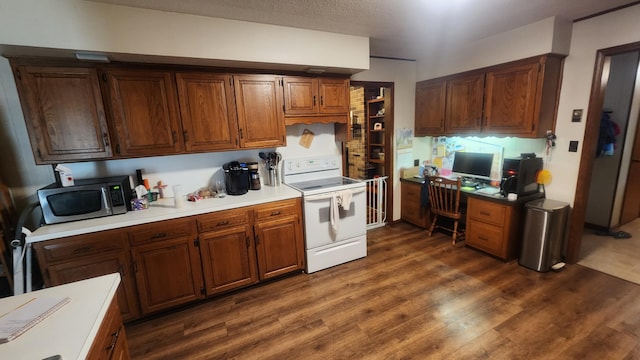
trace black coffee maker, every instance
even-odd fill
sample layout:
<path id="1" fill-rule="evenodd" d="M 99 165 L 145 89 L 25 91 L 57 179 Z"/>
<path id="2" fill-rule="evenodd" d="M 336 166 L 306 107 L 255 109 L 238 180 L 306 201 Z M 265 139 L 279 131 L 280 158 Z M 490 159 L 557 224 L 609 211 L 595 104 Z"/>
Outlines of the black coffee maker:
<path id="1" fill-rule="evenodd" d="M 233 161 L 223 165 L 226 189 L 227 194 L 232 195 L 241 195 L 247 193 L 250 187 L 250 177 L 249 170 L 245 163 L 241 163 L 237 161 Z"/>

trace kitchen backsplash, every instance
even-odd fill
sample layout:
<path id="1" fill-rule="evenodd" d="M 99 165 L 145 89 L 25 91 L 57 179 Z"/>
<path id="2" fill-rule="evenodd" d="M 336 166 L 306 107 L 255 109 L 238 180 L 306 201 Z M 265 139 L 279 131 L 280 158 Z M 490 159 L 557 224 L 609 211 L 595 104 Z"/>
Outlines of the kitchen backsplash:
<path id="1" fill-rule="evenodd" d="M 340 154 L 340 148 L 336 145 L 333 124 L 312 124 L 287 126 L 287 146 L 274 149 L 243 150 L 182 155 L 87 162 L 64 164 L 72 170 L 74 178 L 79 179 L 118 175 L 130 175 L 132 182 L 132 187 L 136 185 L 136 169 L 142 169 L 143 177 L 148 179 L 151 187 L 156 185 L 159 180 L 167 186 L 165 192 L 167 197 L 173 197 L 171 189 L 172 185 L 180 184 L 184 193 L 192 192 L 200 188 L 214 184 L 216 180 L 224 180 L 222 165 L 231 161 L 238 161 L 245 162 L 254 161 L 260 163 L 260 178 L 264 185 L 267 173 L 258 155 L 260 151 L 279 151 L 284 158 L 290 158 L 330 154 Z M 309 148 L 303 147 L 300 143 L 301 134 L 306 128 L 314 134 Z"/>

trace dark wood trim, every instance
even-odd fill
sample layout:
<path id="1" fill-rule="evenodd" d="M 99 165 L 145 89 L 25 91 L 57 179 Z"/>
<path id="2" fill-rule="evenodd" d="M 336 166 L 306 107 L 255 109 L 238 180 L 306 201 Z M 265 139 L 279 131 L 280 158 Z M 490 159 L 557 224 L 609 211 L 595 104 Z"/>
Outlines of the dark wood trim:
<path id="1" fill-rule="evenodd" d="M 606 79 L 603 79 L 603 71 L 609 56 L 627 52 L 640 50 L 640 41 L 614 47 L 598 50 L 596 56 L 593 79 L 586 122 L 581 156 L 573 208 L 570 223 L 567 245 L 567 262 L 573 264 L 580 260 L 580 254 L 583 231 L 591 177 L 597 144 L 597 140 L 606 87 Z"/>
<path id="2" fill-rule="evenodd" d="M 617 11 L 625 8 L 634 6 L 638 4 L 640 4 L 640 1 L 634 1 L 634 2 L 627 4 L 622 5 L 609 9 L 592 14 L 573 20 L 574 23 L 603 15 L 609 13 Z"/>

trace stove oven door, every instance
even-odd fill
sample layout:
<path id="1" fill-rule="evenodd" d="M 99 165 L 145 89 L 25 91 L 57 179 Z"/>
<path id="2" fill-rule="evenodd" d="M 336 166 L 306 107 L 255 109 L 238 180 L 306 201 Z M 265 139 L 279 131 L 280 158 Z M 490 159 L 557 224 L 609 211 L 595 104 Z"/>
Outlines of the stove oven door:
<path id="1" fill-rule="evenodd" d="M 304 215 L 306 248 L 310 249 L 331 244 L 361 236 L 366 234 L 366 195 L 364 186 L 342 190 L 351 192 L 351 201 L 346 211 L 343 207 L 334 203 L 339 199 L 340 192 L 336 191 L 313 195 L 304 196 Z"/>

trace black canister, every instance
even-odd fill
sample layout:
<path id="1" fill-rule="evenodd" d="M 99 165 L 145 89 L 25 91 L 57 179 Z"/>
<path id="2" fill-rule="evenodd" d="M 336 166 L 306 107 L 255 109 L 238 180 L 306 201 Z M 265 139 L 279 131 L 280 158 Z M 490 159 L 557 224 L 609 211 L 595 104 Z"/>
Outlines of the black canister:
<path id="1" fill-rule="evenodd" d="M 256 162 L 247 162 L 247 167 L 249 171 L 250 179 L 250 189 L 253 190 L 258 190 L 261 188 L 261 184 L 260 179 L 258 168 L 258 163 Z"/>
<path id="2" fill-rule="evenodd" d="M 226 192 L 230 195 L 241 195 L 247 193 L 250 186 L 250 178 L 248 169 L 244 163 L 240 163 L 236 161 L 232 161 L 223 165 L 224 174 L 225 178 Z"/>

